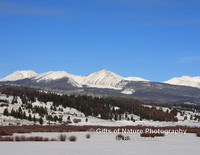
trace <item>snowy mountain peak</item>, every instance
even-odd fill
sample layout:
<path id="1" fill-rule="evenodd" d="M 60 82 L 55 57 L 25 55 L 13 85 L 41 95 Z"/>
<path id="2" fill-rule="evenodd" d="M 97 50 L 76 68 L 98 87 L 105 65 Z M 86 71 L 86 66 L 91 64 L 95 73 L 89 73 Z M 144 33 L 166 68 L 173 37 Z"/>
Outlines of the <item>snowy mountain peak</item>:
<path id="1" fill-rule="evenodd" d="M 40 82 L 45 81 L 45 82 L 54 80 L 58 80 L 64 78 L 68 78 L 69 80 L 69 84 L 70 82 L 73 86 L 77 87 L 81 87 L 83 86 L 78 83 L 73 79 L 73 75 L 70 74 L 64 71 L 48 71 L 50 72 L 43 73 L 36 76 L 31 79 L 37 81 L 35 82 Z"/>
<path id="2" fill-rule="evenodd" d="M 0 80 L 1 81 L 14 81 L 21 80 L 26 78 L 30 78 L 35 76 L 38 74 L 33 71 L 29 70 L 25 70 L 23 71 L 17 71 L 11 74 Z"/>
<path id="3" fill-rule="evenodd" d="M 38 75 L 33 78 L 35 80 L 38 82 L 41 81 L 47 81 L 60 79 L 65 77 L 69 77 L 69 74 L 67 72 L 63 71 L 48 71 L 50 72 L 46 72 Z"/>
<path id="4" fill-rule="evenodd" d="M 118 88 L 117 84 L 124 79 L 120 76 L 112 72 L 105 69 L 101 69 L 100 71 L 92 73 L 84 77 L 82 78 L 84 78 L 82 82 L 83 85 L 87 85 L 89 87 L 108 88 L 115 89 L 120 89 L 122 88 Z"/>
<path id="5" fill-rule="evenodd" d="M 69 79 L 67 81 L 67 82 L 72 85 L 76 87 L 82 87 L 84 86 L 89 87 L 102 88 L 115 89 L 122 90 L 127 83 L 129 83 L 129 81 L 147 81 L 147 80 L 137 77 L 131 77 L 125 78 L 117 74 L 106 69 L 102 69 L 98 71 L 90 74 L 89 75 L 81 76 L 70 74 L 64 71 L 51 71 L 39 74 L 34 73 L 36 72 L 30 71 L 18 71 L 1 80 L 0 81 L 13 81 L 20 80 L 26 78 L 28 78 L 33 82 L 39 83 L 44 82 L 50 82 L 55 80 L 59 80 L 65 78 Z"/>
<path id="6" fill-rule="evenodd" d="M 111 72 L 109 70 L 102 68 L 104 69 L 102 69 L 96 72 Z"/>
<path id="7" fill-rule="evenodd" d="M 180 77 L 175 77 L 169 80 L 164 82 L 165 83 L 176 85 L 179 85 L 188 86 L 200 88 L 200 76 L 193 77 L 185 75 L 184 75 Z"/>

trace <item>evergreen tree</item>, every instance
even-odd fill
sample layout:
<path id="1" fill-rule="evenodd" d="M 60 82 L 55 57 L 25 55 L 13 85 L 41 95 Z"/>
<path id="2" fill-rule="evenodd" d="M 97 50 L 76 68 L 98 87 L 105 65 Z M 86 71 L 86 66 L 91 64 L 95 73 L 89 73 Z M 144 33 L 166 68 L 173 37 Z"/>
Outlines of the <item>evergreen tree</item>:
<path id="1" fill-rule="evenodd" d="M 8 108 L 4 109 L 3 115 L 8 116 L 9 115 Z"/>
<path id="2" fill-rule="evenodd" d="M 32 117 L 31 114 L 29 114 L 28 119 L 30 121 L 32 121 Z"/>
<path id="3" fill-rule="evenodd" d="M 56 122 L 57 120 L 58 122 L 58 118 L 57 115 L 55 115 L 53 120 Z"/>
<path id="4" fill-rule="evenodd" d="M 125 117 L 127 120 L 127 113 L 125 113 Z"/>
<path id="5" fill-rule="evenodd" d="M 35 124 L 36 123 L 36 119 L 34 114 L 33 120 Z"/>
<path id="6" fill-rule="evenodd" d="M 121 120 L 121 113 L 119 116 L 119 120 Z"/>
<path id="7" fill-rule="evenodd" d="M 20 106 L 18 110 L 20 112 L 22 112 L 22 110 Z"/>
<path id="8" fill-rule="evenodd" d="M 58 120 L 60 124 L 61 123 L 62 123 L 63 118 L 61 117 L 60 116 Z"/>
<path id="9" fill-rule="evenodd" d="M 131 115 L 131 121 L 135 120 L 133 119 L 133 115 Z"/>
<path id="10" fill-rule="evenodd" d="M 176 122 L 178 122 L 178 118 L 176 116 L 174 120 Z"/>
<path id="11" fill-rule="evenodd" d="M 39 120 L 40 125 L 44 124 L 43 123 L 43 120 L 41 116 Z"/>
<path id="12" fill-rule="evenodd" d="M 116 122 L 118 119 L 118 117 L 116 113 L 115 115 L 115 118 L 114 118 Z"/>
<path id="13" fill-rule="evenodd" d="M 47 120 L 52 121 L 53 121 L 53 117 L 51 115 L 47 115 L 46 118 Z"/>
<path id="14" fill-rule="evenodd" d="M 187 120 L 187 116 L 186 117 L 185 115 L 184 120 Z"/>
<path id="15" fill-rule="evenodd" d="M 69 117 L 68 115 L 67 120 L 70 121 L 70 116 Z"/>
<path id="16" fill-rule="evenodd" d="M 23 114 L 22 118 L 24 119 L 27 119 L 26 113 L 24 111 Z"/>
<path id="17" fill-rule="evenodd" d="M 22 114 L 21 111 L 16 111 L 17 114 L 17 118 L 21 119 L 22 118 Z"/>
<path id="18" fill-rule="evenodd" d="M 110 112 L 109 119 L 112 120 L 113 116 L 112 112 L 111 114 Z"/>
<path id="19" fill-rule="evenodd" d="M 15 112 L 13 108 L 12 107 L 11 114 L 10 115 L 14 117 L 15 117 Z"/>
<path id="20" fill-rule="evenodd" d="M 115 109 L 113 105 L 112 112 L 113 113 L 115 114 Z"/>
<path id="21" fill-rule="evenodd" d="M 55 105 L 53 109 L 55 111 L 57 111 L 57 109 Z"/>

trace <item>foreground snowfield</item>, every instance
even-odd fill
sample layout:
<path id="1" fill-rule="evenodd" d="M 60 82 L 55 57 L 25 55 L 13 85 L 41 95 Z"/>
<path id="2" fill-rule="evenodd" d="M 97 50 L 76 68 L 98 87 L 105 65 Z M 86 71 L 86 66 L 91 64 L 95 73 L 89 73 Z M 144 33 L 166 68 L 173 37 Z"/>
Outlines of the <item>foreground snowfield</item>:
<path id="1" fill-rule="evenodd" d="M 112 133 L 113 134 L 103 134 L 91 133 L 91 139 L 85 139 L 86 132 L 72 132 L 70 133 L 61 133 L 67 135 L 68 138 L 70 135 L 74 135 L 78 138 L 76 142 L 69 142 L 68 140 L 65 142 L 4 142 L 0 142 L 0 150 L 1 148 L 0 154 L 3 155 L 72 155 L 76 154 L 87 155 L 113 155 L 117 154 L 124 155 L 124 154 L 131 155 L 129 154 L 140 155 L 172 155 L 174 154 L 179 155 L 186 155 L 190 154 L 194 155 L 198 155 L 200 151 L 200 147 L 199 146 L 200 142 L 200 138 L 194 134 L 190 134 L 182 135 L 184 134 L 174 135 L 168 135 L 164 137 L 149 139 L 142 138 L 137 134 L 126 134 L 130 136 L 131 140 L 127 141 L 119 141 L 115 140 L 116 134 Z M 57 138 L 60 133 L 33 133 L 29 134 L 23 134 L 26 136 L 42 136 L 51 138 L 53 137 Z"/>

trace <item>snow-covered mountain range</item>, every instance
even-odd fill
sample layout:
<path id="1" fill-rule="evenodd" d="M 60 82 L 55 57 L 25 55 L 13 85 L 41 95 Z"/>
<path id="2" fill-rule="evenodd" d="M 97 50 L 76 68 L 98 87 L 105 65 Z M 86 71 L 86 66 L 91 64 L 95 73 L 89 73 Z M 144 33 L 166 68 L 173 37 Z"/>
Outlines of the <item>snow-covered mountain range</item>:
<path id="1" fill-rule="evenodd" d="M 123 77 L 105 69 L 102 69 L 102 70 L 92 73 L 88 75 L 82 76 L 70 74 L 64 71 L 51 71 L 39 74 L 35 73 L 34 71 L 28 70 L 21 71 L 17 71 L 9 75 L 2 79 L 0 79 L 0 82 L 13 81 L 21 80 L 26 79 L 28 78 L 33 80 L 36 82 L 48 82 L 64 78 L 68 78 L 69 79 L 69 83 L 76 87 L 80 88 L 84 86 L 91 87 L 102 88 L 117 89 L 121 90 L 123 87 L 127 82 L 121 82 L 124 81 L 148 81 L 148 80 L 138 77 Z M 183 76 L 179 77 L 175 77 L 167 81 L 163 82 L 164 83 L 175 85 L 189 86 L 192 87 L 200 88 L 200 76 L 195 77 L 187 76 Z"/>
<path id="2" fill-rule="evenodd" d="M 174 78 L 168 81 L 164 82 L 153 82 L 143 79 L 139 77 L 123 77 L 105 69 L 83 76 L 70 74 L 64 71 L 50 71 L 45 73 L 37 74 L 33 71 L 18 71 L 0 80 L 0 84 L 12 84 L 25 86 L 38 87 L 46 90 L 63 92 L 70 94 L 84 94 L 95 96 L 105 96 L 128 97 L 146 102 L 165 103 L 182 103 L 187 102 L 196 103 L 200 104 L 200 96 L 199 98 L 200 90 L 200 77 L 195 77 L 183 76 L 179 78 Z"/>
<path id="3" fill-rule="evenodd" d="M 179 77 L 175 77 L 169 80 L 164 82 L 165 83 L 176 85 L 180 85 L 194 87 L 200 88 L 200 76 L 193 77 L 189 76 L 183 76 Z"/>
<path id="4" fill-rule="evenodd" d="M 2 79 L 0 79 L 0 81 L 12 81 L 21 80 L 27 78 L 31 78 L 37 76 L 37 75 L 38 74 L 33 71 L 29 70 L 25 70 L 23 71 L 17 71 L 9 75 Z"/>
<path id="5" fill-rule="evenodd" d="M 50 82 L 52 81 L 61 79 L 66 78 L 68 79 L 68 83 L 72 84 L 73 86 L 81 88 L 81 87 L 85 86 L 89 87 L 102 88 L 117 89 L 121 90 L 122 89 L 124 85 L 119 83 L 123 81 L 149 81 L 138 77 L 131 77 L 125 78 L 118 75 L 112 72 L 105 69 L 102 69 L 102 70 L 90 74 L 85 76 L 82 76 L 70 74 L 64 71 L 51 71 L 39 74 L 38 74 L 33 71 L 17 71 L 0 80 L 2 82 L 10 81 L 14 81 L 26 79 L 28 78 L 38 83 L 43 82 Z"/>

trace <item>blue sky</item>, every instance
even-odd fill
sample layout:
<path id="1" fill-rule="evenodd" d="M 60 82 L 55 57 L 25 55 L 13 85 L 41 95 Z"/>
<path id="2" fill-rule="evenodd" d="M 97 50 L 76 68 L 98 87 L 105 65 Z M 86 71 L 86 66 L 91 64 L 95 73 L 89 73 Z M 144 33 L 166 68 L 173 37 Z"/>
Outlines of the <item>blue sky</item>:
<path id="1" fill-rule="evenodd" d="M 0 79 L 17 70 L 33 70 L 38 73 L 46 72 L 51 70 L 55 71 L 64 70 L 71 74 L 86 75 L 92 72 L 105 68 L 118 74 L 125 77 L 130 76 L 137 76 L 154 81 L 164 81 L 176 76 L 186 75 L 195 76 L 200 76 L 200 0 L 194 0 L 120 0 L 41 0 L 0 0 Z"/>

